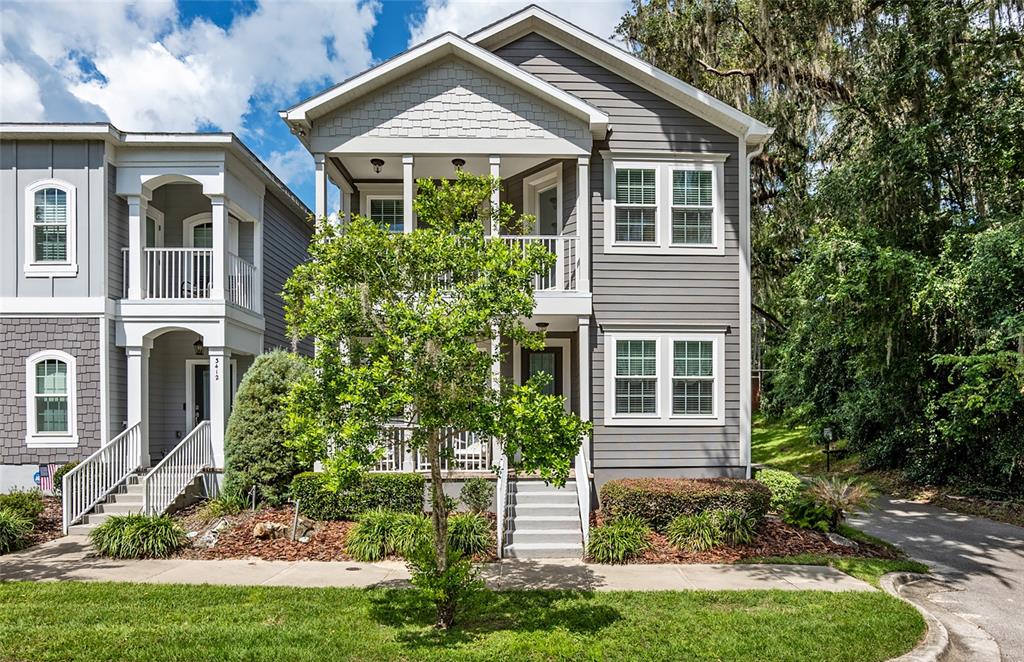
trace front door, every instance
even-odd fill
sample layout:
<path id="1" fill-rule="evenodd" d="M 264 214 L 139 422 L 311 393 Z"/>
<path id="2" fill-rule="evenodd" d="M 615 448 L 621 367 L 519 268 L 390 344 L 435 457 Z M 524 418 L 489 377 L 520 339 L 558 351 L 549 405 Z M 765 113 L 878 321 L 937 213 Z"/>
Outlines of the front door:
<path id="1" fill-rule="evenodd" d="M 209 420 L 210 416 L 210 393 L 209 364 L 196 364 L 193 371 L 194 401 L 192 427 L 194 427 L 204 420 Z"/>
<path id="2" fill-rule="evenodd" d="M 560 395 L 564 393 L 563 383 L 564 377 L 562 367 L 562 355 L 563 349 L 559 347 L 547 347 L 541 350 L 522 349 L 522 381 L 524 385 L 533 375 L 544 372 L 553 378 L 543 387 L 543 393 Z"/>

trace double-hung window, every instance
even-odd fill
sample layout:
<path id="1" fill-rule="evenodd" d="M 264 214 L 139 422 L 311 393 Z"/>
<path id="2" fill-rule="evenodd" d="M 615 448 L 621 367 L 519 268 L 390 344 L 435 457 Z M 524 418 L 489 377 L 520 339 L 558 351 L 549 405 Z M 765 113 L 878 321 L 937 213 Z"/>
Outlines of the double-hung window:
<path id="1" fill-rule="evenodd" d="M 27 445 L 31 447 L 64 447 L 77 445 L 75 406 L 75 359 L 66 353 L 57 351 L 43 351 L 30 356 L 26 364 L 27 416 Z"/>
<path id="2" fill-rule="evenodd" d="M 604 215 L 607 225 L 604 235 L 605 253 L 667 254 L 672 255 L 724 255 L 726 227 L 724 181 L 727 154 L 693 154 L 684 160 L 681 154 L 667 155 L 664 160 L 637 161 L 616 159 L 616 152 L 606 152 L 606 193 Z"/>
<path id="3" fill-rule="evenodd" d="M 724 424 L 724 333 L 678 333 L 657 331 L 647 332 L 612 330 L 605 337 L 605 360 L 608 367 L 605 384 L 605 425 L 654 425 L 675 426 Z"/>
<path id="4" fill-rule="evenodd" d="M 372 220 L 385 226 L 392 232 L 397 233 L 402 233 L 404 229 L 404 211 L 402 198 L 395 198 L 375 197 L 369 199 L 369 216 Z"/>
<path id="5" fill-rule="evenodd" d="M 77 271 L 75 260 L 75 188 L 69 184 L 58 180 L 45 180 L 34 183 L 26 189 L 26 272 L 31 275 L 51 275 L 72 274 Z"/>

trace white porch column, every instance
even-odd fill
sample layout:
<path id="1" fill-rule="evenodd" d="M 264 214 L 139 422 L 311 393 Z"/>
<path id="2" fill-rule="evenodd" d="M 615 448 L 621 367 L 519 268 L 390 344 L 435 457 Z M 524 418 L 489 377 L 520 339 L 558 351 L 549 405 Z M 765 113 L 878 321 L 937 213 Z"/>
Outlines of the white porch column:
<path id="1" fill-rule="evenodd" d="M 492 217 L 490 232 L 491 236 L 499 236 L 501 229 L 495 221 L 497 217 L 497 211 L 500 205 L 500 191 L 497 187 L 492 193 L 491 197 Z M 501 159 L 500 155 L 491 155 L 489 158 L 489 173 L 492 178 L 500 178 L 500 165 Z"/>
<path id="2" fill-rule="evenodd" d="M 148 200 L 144 195 L 127 195 L 128 209 L 129 251 L 128 256 L 128 299 L 135 300 L 143 299 L 146 293 L 145 282 L 145 256 L 144 251 L 146 239 L 146 219 Z"/>
<path id="3" fill-rule="evenodd" d="M 352 192 L 342 188 L 341 196 L 342 218 L 342 222 L 346 225 L 351 222 L 352 208 Z"/>
<path id="4" fill-rule="evenodd" d="M 127 408 L 128 426 L 140 423 L 140 467 L 150 467 L 149 444 L 149 359 L 152 342 L 147 340 L 142 346 L 132 346 L 126 347 L 127 360 Z"/>
<path id="5" fill-rule="evenodd" d="M 314 153 L 315 169 L 315 203 L 314 214 L 317 219 L 326 217 L 327 213 L 328 178 L 326 164 L 326 155 L 322 153 Z"/>
<path id="6" fill-rule="evenodd" d="M 211 435 L 215 467 L 219 469 L 224 469 L 224 439 L 227 422 L 230 411 L 230 364 L 231 354 L 230 350 L 224 347 L 209 347 L 208 352 L 209 359 L 210 401 L 210 415 Z"/>
<path id="7" fill-rule="evenodd" d="M 212 242 L 212 268 L 210 294 L 210 300 L 225 300 L 226 296 L 227 274 L 227 260 L 229 240 L 229 225 L 227 216 L 226 201 L 224 195 L 208 195 L 211 205 L 212 229 L 213 233 Z"/>
<path id="8" fill-rule="evenodd" d="M 592 389 L 590 365 L 591 350 L 590 343 L 590 316 L 579 316 L 578 321 L 578 342 L 579 404 L 581 420 L 587 421 L 591 420 L 591 397 Z M 585 451 L 589 464 L 592 468 L 591 446 L 587 439 L 583 440 Z"/>
<path id="9" fill-rule="evenodd" d="M 591 216 L 590 210 L 589 157 L 583 156 L 578 158 L 577 173 L 577 223 L 579 270 L 576 277 L 578 291 L 585 292 L 590 292 L 590 256 L 591 234 L 590 228 Z"/>
<path id="10" fill-rule="evenodd" d="M 415 184 L 413 174 L 414 159 L 413 155 L 404 155 L 402 158 L 403 170 L 403 231 L 406 233 L 411 233 L 413 229 L 413 204 L 414 188 Z M 362 210 L 360 211 L 368 216 L 369 210 Z"/>

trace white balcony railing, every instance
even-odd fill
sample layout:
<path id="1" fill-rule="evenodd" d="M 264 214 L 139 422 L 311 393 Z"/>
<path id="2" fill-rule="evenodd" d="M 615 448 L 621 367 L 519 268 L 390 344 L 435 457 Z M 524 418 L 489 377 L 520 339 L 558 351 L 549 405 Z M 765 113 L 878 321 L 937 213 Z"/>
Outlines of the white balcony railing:
<path id="1" fill-rule="evenodd" d="M 211 299 L 215 263 L 213 250 L 204 248 L 161 248 L 144 248 L 143 265 L 144 298 L 152 300 L 187 301 Z M 251 311 L 259 311 L 257 267 L 235 255 L 227 254 L 226 301 Z M 123 297 L 128 298 L 130 274 L 129 263 L 129 248 L 123 248 Z"/>
<path id="2" fill-rule="evenodd" d="M 446 430 L 443 434 L 446 448 L 441 461 L 443 471 L 487 471 L 491 470 L 492 446 L 490 437 L 472 432 Z M 413 429 L 403 425 L 390 425 L 385 428 L 381 445 L 384 451 L 383 458 L 370 470 L 376 472 L 388 472 L 411 471 L 426 472 L 430 470 L 430 464 L 425 454 L 411 448 L 409 442 Z"/>
<path id="3" fill-rule="evenodd" d="M 580 263 L 579 242 L 577 236 L 513 235 L 502 235 L 501 239 L 525 252 L 528 245 L 533 244 L 541 244 L 558 258 L 555 263 L 547 273 L 534 276 L 534 289 L 542 291 L 575 291 L 578 287 L 578 275 L 581 267 Z"/>

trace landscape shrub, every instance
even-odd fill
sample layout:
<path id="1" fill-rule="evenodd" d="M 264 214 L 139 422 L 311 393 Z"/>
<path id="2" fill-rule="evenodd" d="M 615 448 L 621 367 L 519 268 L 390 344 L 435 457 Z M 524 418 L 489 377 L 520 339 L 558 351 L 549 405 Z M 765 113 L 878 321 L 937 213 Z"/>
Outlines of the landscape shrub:
<path id="1" fill-rule="evenodd" d="M 611 521 L 628 514 L 638 517 L 654 529 L 663 532 L 671 521 L 679 515 L 692 514 L 713 510 L 736 509 L 743 510 L 759 523 L 767 513 L 771 499 L 771 492 L 766 486 L 756 481 L 724 478 L 700 479 L 666 478 L 633 478 L 608 481 L 602 487 L 600 493 L 602 509 Z"/>
<path id="2" fill-rule="evenodd" d="M 70 471 L 78 465 L 78 461 L 73 461 L 61 465 L 55 472 L 53 478 L 53 491 L 55 496 L 59 497 L 62 495 L 63 477 Z"/>
<path id="3" fill-rule="evenodd" d="M 214 498 L 209 500 L 201 506 L 197 513 L 200 518 L 206 521 L 240 514 L 247 507 L 247 502 L 245 497 L 238 494 L 225 492 Z"/>
<path id="4" fill-rule="evenodd" d="M 450 547 L 468 556 L 485 553 L 491 545 L 491 521 L 479 513 L 454 513 L 448 517 L 448 535 Z"/>
<path id="5" fill-rule="evenodd" d="M 591 529 L 587 551 L 588 555 L 594 562 L 610 564 L 621 564 L 638 556 L 650 547 L 650 528 L 644 520 L 632 515 L 623 515 L 608 523 Z"/>
<path id="6" fill-rule="evenodd" d="M 759 522 L 753 517 L 741 509 L 727 509 L 716 512 L 718 523 L 725 542 L 730 545 L 745 545 L 753 542 Z"/>
<path id="7" fill-rule="evenodd" d="M 667 538 L 672 545 L 678 548 L 695 552 L 706 551 L 721 545 L 724 540 L 723 532 L 717 511 L 708 510 L 697 513 L 678 515 L 671 521 L 667 528 Z"/>
<path id="8" fill-rule="evenodd" d="M 798 498 L 804 487 L 799 478 L 793 474 L 783 470 L 767 468 L 758 471 L 754 479 L 765 485 L 771 492 L 770 508 L 774 512 L 783 514 L 789 504 Z"/>
<path id="9" fill-rule="evenodd" d="M 392 530 L 396 522 L 396 513 L 386 510 L 369 510 L 360 515 L 358 521 L 348 532 L 345 543 L 346 552 L 357 561 L 372 562 L 382 560 L 394 551 L 392 545 Z"/>
<path id="10" fill-rule="evenodd" d="M 390 546 L 395 554 L 407 559 L 417 552 L 421 546 L 431 544 L 433 533 L 431 520 L 422 514 L 412 513 L 397 513 L 391 531 Z"/>
<path id="11" fill-rule="evenodd" d="M 0 554 L 7 553 L 18 549 L 24 545 L 26 536 L 30 533 L 33 527 L 32 521 L 25 517 L 19 512 L 6 508 L 0 508 Z"/>
<path id="12" fill-rule="evenodd" d="M 445 571 L 438 571 L 436 559 L 436 551 L 432 545 L 423 545 L 408 559 L 411 576 L 411 583 L 422 592 L 425 598 L 434 603 L 437 609 L 437 623 L 446 627 L 454 621 L 457 606 L 466 604 L 468 598 L 484 588 L 484 582 L 480 579 L 479 572 L 472 564 L 469 558 L 457 549 L 449 548 L 448 553 L 448 565 Z"/>
<path id="13" fill-rule="evenodd" d="M 802 528 L 816 530 L 827 533 L 831 530 L 831 523 L 833 519 L 833 513 L 828 507 L 818 502 L 810 494 L 802 494 L 790 503 L 783 514 L 783 521 L 790 525 Z"/>
<path id="14" fill-rule="evenodd" d="M 482 477 L 475 477 L 467 480 L 460 491 L 460 500 L 471 512 L 478 513 L 483 513 L 488 511 L 492 507 L 495 491 L 495 486 L 494 482 Z"/>
<path id="15" fill-rule="evenodd" d="M 15 489 L 6 494 L 0 494 L 0 509 L 7 509 L 21 516 L 34 525 L 45 508 L 42 492 L 38 489 L 22 490 Z"/>
<path id="16" fill-rule="evenodd" d="M 351 520 L 368 510 L 385 510 L 397 512 L 422 513 L 424 496 L 425 480 L 422 475 L 414 473 L 367 473 L 360 477 L 354 484 L 335 492 L 327 485 L 323 473 L 305 472 L 294 477 L 292 484 L 292 497 L 298 499 L 301 513 L 316 520 Z"/>
<path id="17" fill-rule="evenodd" d="M 836 477 L 826 478 L 819 477 L 812 482 L 807 493 L 820 505 L 827 509 L 830 516 L 829 525 L 832 530 L 836 530 L 845 520 L 849 514 L 867 510 L 872 507 L 876 492 L 868 484 L 852 479 L 845 479 Z"/>
<path id="18" fill-rule="evenodd" d="M 285 430 L 286 417 L 285 399 L 293 383 L 299 380 L 310 369 L 302 357 L 283 351 L 273 351 L 256 357 L 251 367 L 246 371 L 236 394 L 225 434 L 225 491 L 245 495 L 254 485 L 260 498 L 276 506 L 286 501 L 291 482 L 295 475 L 312 467 L 301 462 L 296 451 L 285 444 L 288 436 Z"/>
<path id="19" fill-rule="evenodd" d="M 169 516 L 149 516 L 133 514 L 111 516 L 90 532 L 91 541 L 99 554 L 113 558 L 126 559 L 164 558 L 177 552 L 187 544 L 187 536 L 185 530 Z"/>

